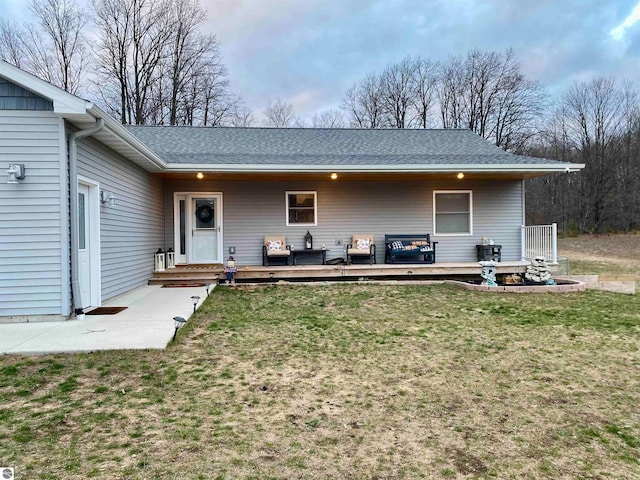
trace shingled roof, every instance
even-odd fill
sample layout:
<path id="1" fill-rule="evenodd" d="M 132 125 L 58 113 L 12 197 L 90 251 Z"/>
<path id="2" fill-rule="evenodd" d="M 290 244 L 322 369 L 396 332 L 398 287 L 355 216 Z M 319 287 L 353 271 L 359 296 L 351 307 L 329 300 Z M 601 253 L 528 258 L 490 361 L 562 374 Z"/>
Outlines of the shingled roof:
<path id="1" fill-rule="evenodd" d="M 537 169 L 554 170 L 563 168 L 565 164 L 557 161 L 511 154 L 502 150 L 469 130 L 443 129 L 424 130 L 410 129 L 375 129 L 245 128 L 158 126 L 127 126 L 128 130 L 166 162 L 176 167 L 189 165 L 218 166 L 252 166 L 262 170 L 276 166 L 278 170 L 323 167 L 381 168 L 385 170 L 409 168 L 423 169 L 468 166 L 477 166 L 484 169 L 490 166 L 519 166 L 523 169 L 530 167 Z"/>

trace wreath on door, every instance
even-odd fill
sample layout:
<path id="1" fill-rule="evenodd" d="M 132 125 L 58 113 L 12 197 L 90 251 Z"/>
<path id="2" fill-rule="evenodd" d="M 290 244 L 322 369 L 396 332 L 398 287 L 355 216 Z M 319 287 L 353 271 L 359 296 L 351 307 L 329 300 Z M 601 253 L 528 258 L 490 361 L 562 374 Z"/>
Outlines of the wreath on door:
<path id="1" fill-rule="evenodd" d="M 196 210 L 196 216 L 201 222 L 206 223 L 210 222 L 213 216 L 213 210 L 211 206 L 206 204 L 204 205 L 200 205 Z"/>

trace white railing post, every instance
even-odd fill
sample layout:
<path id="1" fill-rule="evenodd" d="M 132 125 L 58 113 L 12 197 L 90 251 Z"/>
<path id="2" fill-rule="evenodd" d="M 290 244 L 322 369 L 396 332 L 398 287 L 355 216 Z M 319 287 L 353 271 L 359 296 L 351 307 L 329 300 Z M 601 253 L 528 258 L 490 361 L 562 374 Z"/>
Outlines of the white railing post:
<path id="1" fill-rule="evenodd" d="M 521 225 L 521 257 L 522 261 L 526 261 L 526 227 L 525 225 Z"/>
<path id="2" fill-rule="evenodd" d="M 553 223 L 552 226 L 551 240 L 552 242 L 552 257 L 553 263 L 557 263 L 557 223 Z"/>

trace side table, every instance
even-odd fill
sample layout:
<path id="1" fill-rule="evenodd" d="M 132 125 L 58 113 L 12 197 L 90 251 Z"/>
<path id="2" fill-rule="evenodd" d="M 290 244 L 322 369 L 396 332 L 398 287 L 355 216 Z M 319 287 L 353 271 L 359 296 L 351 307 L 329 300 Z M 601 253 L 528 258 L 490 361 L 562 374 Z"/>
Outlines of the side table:
<path id="1" fill-rule="evenodd" d="M 476 245 L 477 261 L 494 261 L 501 262 L 501 250 L 502 246 L 494 244 L 495 245 Z"/>

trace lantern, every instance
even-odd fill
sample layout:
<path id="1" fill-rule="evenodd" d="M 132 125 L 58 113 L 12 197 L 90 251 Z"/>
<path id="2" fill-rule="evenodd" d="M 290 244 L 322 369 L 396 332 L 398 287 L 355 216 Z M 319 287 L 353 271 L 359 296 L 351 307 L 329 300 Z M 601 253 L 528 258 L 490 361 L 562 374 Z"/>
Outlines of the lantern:
<path id="1" fill-rule="evenodd" d="M 154 259 L 154 270 L 158 272 L 161 272 L 165 270 L 165 255 L 160 247 L 156 253 L 155 252 Z"/>
<path id="2" fill-rule="evenodd" d="M 312 236 L 308 230 L 304 237 L 305 245 L 305 249 L 311 249 L 313 248 L 312 241 Z"/>
<path id="3" fill-rule="evenodd" d="M 169 248 L 166 254 L 166 268 L 171 269 L 175 268 L 175 253 L 172 248 Z"/>

